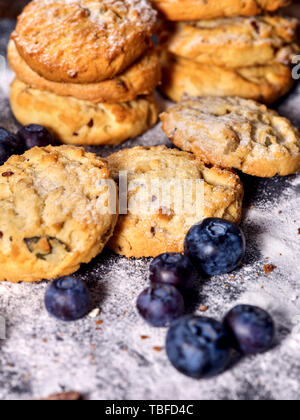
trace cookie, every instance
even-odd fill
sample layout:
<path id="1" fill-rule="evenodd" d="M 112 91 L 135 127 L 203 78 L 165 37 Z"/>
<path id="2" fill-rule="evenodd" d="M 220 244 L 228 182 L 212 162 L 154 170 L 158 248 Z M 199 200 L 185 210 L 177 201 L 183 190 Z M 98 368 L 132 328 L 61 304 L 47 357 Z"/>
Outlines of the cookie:
<path id="1" fill-rule="evenodd" d="M 290 122 L 265 106 L 250 100 L 246 100 L 238 98 L 218 98 L 209 97 L 184 101 L 161 115 L 163 130 L 176 146 L 186 151 L 192 152 L 206 163 L 217 165 L 226 168 L 236 168 L 250 175 L 261 177 L 272 177 L 276 175 L 287 175 L 299 172 L 300 168 L 300 133 Z"/>
<path id="2" fill-rule="evenodd" d="M 206 217 L 220 217 L 238 223 L 241 219 L 243 192 L 243 187 L 239 178 L 234 172 L 213 167 L 208 169 L 201 161 L 191 154 L 161 146 L 149 148 L 138 147 L 131 149 L 126 149 L 109 156 L 107 160 L 112 177 L 117 181 L 121 170 L 128 173 L 128 213 L 120 215 L 114 234 L 108 245 L 115 253 L 129 257 L 154 257 L 165 252 L 183 252 L 184 238 L 191 227 Z"/>
<path id="3" fill-rule="evenodd" d="M 32 282 L 64 276 L 77 271 L 82 263 L 87 263 L 100 253 L 111 236 L 118 217 L 112 213 L 109 204 L 113 191 L 106 183 L 109 173 L 106 163 L 92 153 L 86 153 L 84 149 L 68 146 L 55 147 L 49 146 L 45 148 L 34 148 L 19 156 L 12 156 L 0 169 L 0 281 Z"/>
<path id="4" fill-rule="evenodd" d="M 206 20 L 225 17 L 230 17 L 242 15 L 245 16 L 250 16 L 257 15 L 265 11 L 274 11 L 289 4 L 291 0 L 207 0 L 152 0 L 154 8 L 155 6 L 167 20 L 175 21 L 192 20 Z"/>
<path id="5" fill-rule="evenodd" d="M 117 77 L 97 83 L 87 84 L 65 83 L 59 83 L 50 81 L 42 77 L 31 69 L 21 57 L 18 52 L 13 41 L 10 41 L 8 47 L 8 58 L 10 66 L 20 80 L 33 88 L 54 93 L 60 96 L 70 96 L 82 100 L 89 101 L 94 103 L 109 102 L 107 103 L 128 102 L 135 99 L 138 96 L 151 94 L 155 89 L 161 80 L 161 71 L 160 62 L 157 51 L 153 48 L 144 54 L 142 58 Z"/>
<path id="6" fill-rule="evenodd" d="M 223 67 L 204 65 L 182 58 L 169 54 L 167 59 L 164 59 L 163 78 L 163 82 L 161 88 L 162 92 L 171 99 L 176 102 L 180 101 L 184 95 L 193 96 L 239 96 L 243 98 L 256 100 L 269 104 L 273 103 L 279 98 L 289 92 L 292 87 L 294 82 L 290 68 L 279 63 L 275 65 L 265 66 L 245 67 L 233 69 L 228 69 Z"/>
<path id="7" fill-rule="evenodd" d="M 30 68 L 41 76 L 51 81 L 73 83 L 97 83 L 120 74 L 143 54 L 149 46 L 150 40 L 157 23 L 156 13 L 147 0 L 103 0 L 99 1 L 91 0 L 40 0 L 29 3 L 19 17 L 17 25 L 12 37 L 20 54 Z"/>
<path id="8" fill-rule="evenodd" d="M 78 145 L 116 145 L 130 138 L 137 137 L 150 128 L 156 123 L 158 116 L 158 107 L 153 96 L 140 97 L 133 101 L 113 104 L 105 103 L 96 104 L 69 97 L 63 97 L 44 91 L 31 88 L 16 78 L 11 86 L 10 99 L 11 108 L 17 120 L 23 125 L 34 123 L 45 126 L 64 143 Z"/>
<path id="9" fill-rule="evenodd" d="M 206 21 L 184 22 L 177 23 L 171 26 L 169 36 L 166 43 L 166 48 L 173 54 L 194 60 L 201 64 L 213 65 L 223 67 L 233 68 L 273 64 L 280 63 L 289 65 L 293 56 L 299 53 L 299 46 L 297 42 L 297 30 L 299 26 L 299 19 L 268 15 L 254 17 L 239 17 Z"/>

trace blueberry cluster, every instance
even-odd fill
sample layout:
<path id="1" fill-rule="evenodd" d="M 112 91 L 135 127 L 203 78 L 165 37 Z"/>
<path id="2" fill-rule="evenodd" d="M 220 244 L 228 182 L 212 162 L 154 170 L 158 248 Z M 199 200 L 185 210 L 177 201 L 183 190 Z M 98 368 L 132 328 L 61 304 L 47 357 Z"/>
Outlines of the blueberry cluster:
<path id="1" fill-rule="evenodd" d="M 32 125 L 25 126 L 20 129 L 16 135 L 10 132 L 3 128 L 0 128 L 0 165 L 2 165 L 13 155 L 18 155 L 22 154 L 27 150 L 33 147 L 43 147 L 49 145 L 55 145 L 56 143 L 52 136 L 46 128 L 35 124 L 30 124 Z"/>
<path id="2" fill-rule="evenodd" d="M 179 254 L 164 254 L 154 259 L 150 266 L 150 286 L 139 295 L 137 302 L 137 308 L 142 317 L 151 325 L 157 327 L 163 327 L 170 326 L 166 340 L 166 352 L 171 363 L 178 371 L 192 378 L 207 378 L 221 373 L 226 367 L 230 358 L 232 348 L 244 355 L 252 355 L 263 352 L 271 347 L 275 333 L 275 327 L 272 319 L 268 313 L 257 307 L 246 305 L 237 306 L 228 313 L 222 322 L 202 316 L 184 315 L 185 310 L 184 297 L 193 289 L 198 273 L 197 267 L 204 274 L 228 273 L 238 267 L 243 257 L 245 250 L 245 240 L 241 229 L 230 223 L 220 219 L 208 219 L 193 227 L 187 235 L 185 246 L 185 255 Z M 84 282 L 70 276 L 54 280 L 46 290 L 45 305 L 51 315 L 62 321 L 75 321 L 86 315 L 91 307 L 91 300 L 89 291 Z"/>
<path id="3" fill-rule="evenodd" d="M 216 218 L 209 218 L 191 228 L 186 237 L 184 254 L 163 254 L 154 259 L 150 266 L 150 286 L 138 296 L 137 308 L 141 316 L 151 325 L 157 327 L 165 327 L 170 326 L 166 340 L 166 349 L 168 357 L 174 367 L 182 373 L 193 378 L 205 378 L 213 376 L 223 371 L 227 366 L 232 348 L 245 355 L 251 355 L 263 352 L 271 347 L 275 333 L 275 329 L 273 321 L 269 314 L 257 307 L 245 305 L 237 306 L 228 313 L 222 323 L 210 318 L 191 315 L 184 315 L 184 295 L 193 289 L 194 283 L 198 275 L 210 276 L 229 273 L 239 267 L 245 254 L 245 238 L 241 228 L 225 220 Z"/>
<path id="4" fill-rule="evenodd" d="M 242 230 L 237 226 L 225 220 L 216 218 L 209 218 L 191 228 L 186 237 L 185 244 L 185 254 L 163 254 L 154 259 L 150 266 L 150 279 L 151 285 L 138 297 L 137 306 L 139 312 L 150 325 L 157 326 L 167 326 L 184 313 L 184 294 L 192 289 L 199 272 L 203 275 L 209 275 L 224 274 L 234 270 L 240 265 L 245 253 L 245 239 Z"/>
<path id="5" fill-rule="evenodd" d="M 275 328 L 274 323 L 270 315 L 266 312 L 258 307 L 247 305 L 239 305 L 232 309 L 225 317 L 222 323 L 210 318 L 191 315 L 187 315 L 176 320 L 172 324 L 167 334 L 166 343 L 166 349 L 168 357 L 173 366 L 180 372 L 190 377 L 198 379 L 212 377 L 224 371 L 228 364 L 232 348 L 236 350 L 241 354 L 246 356 L 262 353 L 268 350 L 272 345 L 275 333 Z"/>

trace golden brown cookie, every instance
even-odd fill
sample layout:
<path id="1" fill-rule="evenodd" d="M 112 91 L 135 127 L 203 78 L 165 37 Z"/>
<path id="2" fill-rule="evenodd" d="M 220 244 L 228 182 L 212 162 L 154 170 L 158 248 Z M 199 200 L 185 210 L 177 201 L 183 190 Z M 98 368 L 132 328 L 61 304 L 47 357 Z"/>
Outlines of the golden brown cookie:
<path id="1" fill-rule="evenodd" d="M 265 106 L 250 100 L 246 100 L 238 98 L 220 98 L 206 97 L 184 101 L 161 115 L 164 133 L 180 148 L 186 151 L 192 152 L 206 163 L 217 165 L 226 168 L 236 168 L 248 174 L 260 177 L 272 177 L 276 175 L 287 175 L 299 172 L 300 168 L 300 133 L 290 122 Z"/>
<path id="2" fill-rule="evenodd" d="M 63 97 L 44 91 L 31 88 L 16 78 L 11 86 L 10 101 L 12 110 L 17 120 L 24 125 L 35 123 L 46 127 L 64 143 L 78 145 L 116 145 L 130 138 L 137 137 L 150 128 L 156 123 L 158 116 L 158 107 L 153 96 L 140 97 L 133 101 L 113 104 L 105 103 L 96 104 L 69 97 Z"/>
<path id="3" fill-rule="evenodd" d="M 20 54 L 32 70 L 47 79 L 56 82 L 81 83 L 96 83 L 113 77 L 122 72 L 142 55 L 148 48 L 151 36 L 157 24 L 155 12 L 147 0 L 49 0 L 40 0 L 29 3 L 19 17 L 17 25 L 12 37 Z"/>
<path id="4" fill-rule="evenodd" d="M 113 178 L 118 181 L 120 171 L 128 172 L 128 214 L 120 216 L 113 236 L 108 245 L 117 254 L 138 258 L 143 257 L 154 257 L 165 252 L 183 252 L 184 239 L 189 229 L 205 217 L 220 217 L 238 223 L 241 219 L 243 192 L 243 187 L 239 178 L 235 173 L 217 168 L 207 168 L 201 161 L 191 154 L 161 146 L 149 148 L 138 147 L 131 149 L 125 149 L 108 157 L 109 169 Z"/>
<path id="5" fill-rule="evenodd" d="M 109 204 L 113 190 L 105 183 L 109 177 L 109 172 L 106 164 L 94 154 L 86 153 L 84 149 L 68 146 L 55 147 L 49 146 L 45 148 L 33 148 L 21 156 L 12 156 L 0 169 L 0 281 L 21 282 L 19 281 L 31 282 L 54 278 L 70 274 L 78 270 L 81 264 L 90 262 L 103 248 L 112 234 L 118 216 L 112 213 Z"/>
<path id="6" fill-rule="evenodd" d="M 145 53 L 142 58 L 117 77 L 97 83 L 90 84 L 60 83 L 50 81 L 40 76 L 29 67 L 19 54 L 12 39 L 8 46 L 8 58 L 10 66 L 20 80 L 33 88 L 54 93 L 60 96 L 70 96 L 78 99 L 96 103 L 105 102 L 111 103 L 122 102 L 128 102 L 141 95 L 147 95 L 152 93 L 161 80 L 161 68 L 158 53 L 154 48 Z"/>
<path id="7" fill-rule="evenodd" d="M 153 0 L 153 6 L 163 14 L 165 18 L 172 21 L 195 20 L 206 20 L 224 17 L 230 17 L 242 15 L 245 16 L 250 16 L 259 14 L 265 11 L 274 11 L 289 4 L 291 0 Z"/>
<path id="8" fill-rule="evenodd" d="M 201 64 L 213 65 L 231 68 L 273 64 L 280 63 L 290 65 L 293 54 L 298 54 L 300 48 L 297 42 L 297 30 L 299 26 L 299 19 L 268 15 L 253 17 L 240 17 L 205 21 L 183 22 L 172 24 L 165 46 L 171 53 L 196 61 Z"/>
<path id="9" fill-rule="evenodd" d="M 177 57 L 169 54 L 167 59 L 164 59 L 163 78 L 163 82 L 161 88 L 162 92 L 175 102 L 180 101 L 184 95 L 193 96 L 239 96 L 248 99 L 252 99 L 269 104 L 272 103 L 282 96 L 289 92 L 294 83 L 291 70 L 290 68 L 279 63 L 275 65 L 265 66 L 246 67 L 233 69 L 227 69 L 223 67 L 203 65 L 184 58 Z"/>

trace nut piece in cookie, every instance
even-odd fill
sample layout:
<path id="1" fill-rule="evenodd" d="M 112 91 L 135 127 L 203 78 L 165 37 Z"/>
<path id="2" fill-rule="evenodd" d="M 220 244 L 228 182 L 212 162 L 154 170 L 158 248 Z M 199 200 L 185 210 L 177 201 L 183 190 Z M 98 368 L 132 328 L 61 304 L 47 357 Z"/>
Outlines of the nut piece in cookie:
<path id="1" fill-rule="evenodd" d="M 264 15 L 255 17 L 241 17 L 190 22 L 180 22 L 170 26 L 170 32 L 166 36 L 165 47 L 173 54 L 199 62 L 197 63 L 230 68 L 234 68 L 274 64 L 278 63 L 289 65 L 293 56 L 299 53 L 298 36 L 299 23 L 298 19 L 279 16 Z"/>
<path id="2" fill-rule="evenodd" d="M 202 97 L 183 101 L 161 115 L 162 125 L 163 130 L 176 146 L 188 152 L 192 152 L 206 163 L 216 165 L 225 168 L 233 168 L 238 169 L 250 175 L 261 177 L 272 177 L 276 175 L 287 175 L 297 173 L 300 169 L 300 132 L 287 119 L 280 116 L 275 111 L 269 110 L 266 106 L 253 101 L 239 98 L 219 97 Z"/>
<path id="3" fill-rule="evenodd" d="M 138 98 L 130 102 L 118 103 L 94 103 L 73 98 L 60 96 L 52 93 L 32 88 L 17 79 L 11 84 L 10 100 L 11 108 L 17 120 L 23 125 L 33 123 L 47 127 L 62 143 L 77 145 L 117 145 L 130 138 L 137 137 L 152 127 L 157 122 L 159 110 L 153 95 Z"/>
<path id="4" fill-rule="evenodd" d="M 109 169 L 113 178 L 117 181 L 121 170 L 127 172 L 128 178 L 128 212 L 120 216 L 113 236 L 108 245 L 117 254 L 138 258 L 143 257 L 154 257 L 166 252 L 183 252 L 185 236 L 192 226 L 207 217 L 219 217 L 234 222 L 239 223 L 241 219 L 243 194 L 243 186 L 238 176 L 233 172 L 214 167 L 208 168 L 201 161 L 191 154 L 161 146 L 149 148 L 138 147 L 123 150 L 108 157 Z"/>
<path id="5" fill-rule="evenodd" d="M 292 1 L 288 0 L 216 0 L 218 1 L 210 0 L 153 0 L 153 6 L 168 20 L 174 21 L 193 20 L 206 20 L 225 17 L 241 16 L 250 16 L 257 15 L 265 11 L 274 11 L 281 7 L 287 6 Z"/>
<path id="6" fill-rule="evenodd" d="M 113 188 L 109 188 L 106 182 L 109 178 L 109 172 L 106 163 L 92 153 L 86 153 L 84 149 L 68 146 L 55 147 L 49 146 L 44 148 L 34 148 L 19 156 L 12 156 L 0 169 L 0 174 L 10 172 L 12 176 L 0 177 L 0 281 L 24 282 L 32 282 L 64 276 L 77 271 L 82 263 L 87 263 L 102 251 L 113 232 L 118 217 L 111 208 Z"/>
<path id="7" fill-rule="evenodd" d="M 231 68 L 201 64 L 191 60 L 173 55 L 174 54 L 163 54 L 163 82 L 161 88 L 162 92 L 171 99 L 176 102 L 181 100 L 185 95 L 192 96 L 238 96 L 243 98 L 256 100 L 267 104 L 271 104 L 290 91 L 294 83 L 290 67 L 278 63 L 273 65 L 247 67 Z"/>
<path id="8" fill-rule="evenodd" d="M 40 0 L 33 1 L 27 5 L 19 17 L 17 25 L 12 37 L 21 56 L 31 69 L 50 81 L 73 83 L 96 83 L 113 77 L 122 72 L 139 58 L 148 48 L 151 41 L 151 37 L 157 25 L 157 18 L 156 13 L 147 0 L 73 0 Z"/>

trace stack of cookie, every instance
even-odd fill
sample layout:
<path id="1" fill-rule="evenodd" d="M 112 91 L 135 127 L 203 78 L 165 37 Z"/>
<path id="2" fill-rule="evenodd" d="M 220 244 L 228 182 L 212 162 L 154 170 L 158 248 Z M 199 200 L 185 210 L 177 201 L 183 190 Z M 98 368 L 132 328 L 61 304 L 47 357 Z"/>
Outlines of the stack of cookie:
<path id="1" fill-rule="evenodd" d="M 251 0 L 241 1 L 223 0 L 218 2 L 193 0 L 154 0 L 154 3 L 167 19 L 172 21 L 162 35 L 164 76 L 162 89 L 165 94 L 174 101 L 178 101 L 186 94 L 190 96 L 237 96 L 270 104 L 288 92 L 293 85 L 293 81 L 290 68 L 292 56 L 300 51 L 297 41 L 298 20 L 294 18 L 287 18 L 267 13 L 287 4 L 286 0 L 255 1 Z"/>
<path id="2" fill-rule="evenodd" d="M 138 136 L 155 124 L 158 116 L 158 108 L 154 98 L 154 91 L 161 78 L 161 68 L 158 56 L 151 39 L 157 25 L 157 14 L 146 0 L 73 0 L 37 0 L 30 3 L 19 17 L 15 31 L 12 35 L 8 50 L 9 63 L 17 76 L 11 87 L 11 106 L 16 119 L 24 125 L 33 123 L 45 126 L 64 143 L 82 145 L 118 144 L 130 138 Z"/>

